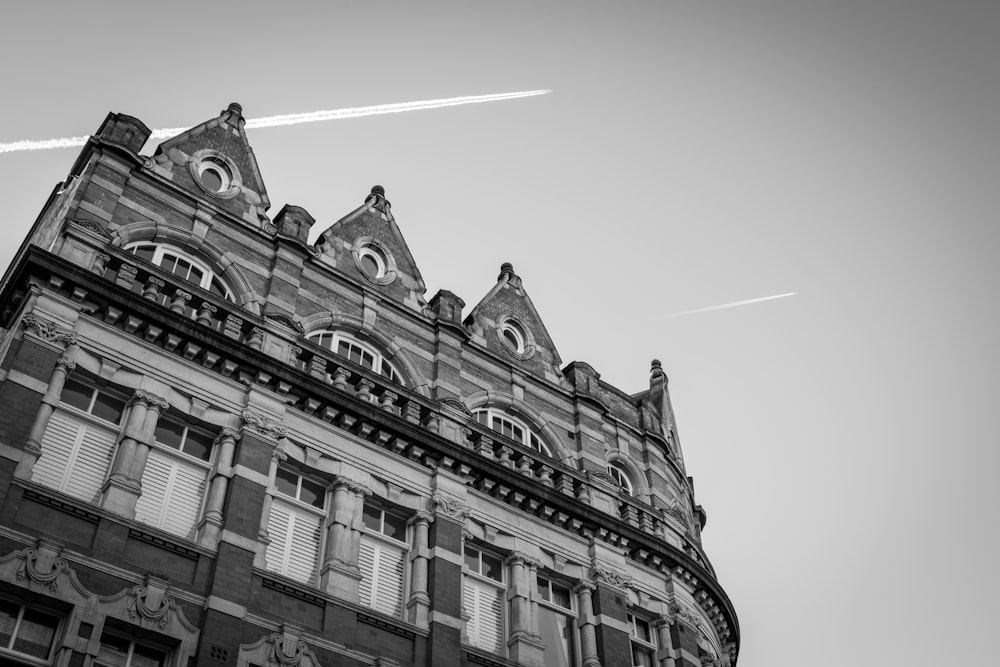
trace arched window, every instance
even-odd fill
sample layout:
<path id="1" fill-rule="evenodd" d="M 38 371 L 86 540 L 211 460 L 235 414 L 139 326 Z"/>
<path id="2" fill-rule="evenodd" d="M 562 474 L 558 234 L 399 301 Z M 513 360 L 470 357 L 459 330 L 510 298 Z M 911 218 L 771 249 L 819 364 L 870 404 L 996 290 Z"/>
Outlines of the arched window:
<path id="1" fill-rule="evenodd" d="M 177 248 L 163 244 L 141 242 L 128 245 L 124 249 L 149 262 L 196 286 L 211 292 L 230 301 L 235 301 L 234 295 L 227 285 L 222 281 L 208 265 Z"/>
<path id="2" fill-rule="evenodd" d="M 508 414 L 492 408 L 487 408 L 474 411 L 474 417 L 478 422 L 507 437 L 548 456 L 553 456 L 550 448 L 532 431 L 522 422 Z"/>
<path id="3" fill-rule="evenodd" d="M 634 486 L 630 476 L 620 464 L 614 463 L 610 463 L 608 466 L 608 471 L 610 475 L 622 488 L 623 492 L 630 496 L 634 495 Z"/>
<path id="4" fill-rule="evenodd" d="M 317 331 L 309 334 L 307 338 L 319 345 L 363 367 L 380 374 L 396 384 L 405 385 L 403 377 L 389 361 L 384 358 L 382 354 L 370 346 L 342 332 L 326 331 Z"/>

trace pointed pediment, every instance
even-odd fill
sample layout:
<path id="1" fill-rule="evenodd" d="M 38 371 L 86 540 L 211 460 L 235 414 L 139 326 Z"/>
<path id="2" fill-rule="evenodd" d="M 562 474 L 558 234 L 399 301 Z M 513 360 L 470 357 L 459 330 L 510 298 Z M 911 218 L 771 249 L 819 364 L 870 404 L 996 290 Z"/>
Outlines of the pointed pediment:
<path id="1" fill-rule="evenodd" d="M 184 189 L 201 198 L 210 200 L 221 208 L 252 224 L 263 224 L 270 204 L 254 153 L 248 142 L 241 105 L 232 103 L 217 116 L 167 140 L 158 146 L 154 155 L 154 170 Z"/>
<path id="2" fill-rule="evenodd" d="M 364 204 L 325 230 L 315 244 L 321 249 L 321 261 L 332 265 L 342 274 L 381 294 L 399 301 L 421 312 L 426 305 L 424 295 L 426 288 L 419 270 L 392 214 L 390 205 L 381 186 L 374 186 Z"/>
<path id="3" fill-rule="evenodd" d="M 473 309 L 464 322 L 488 349 L 533 372 L 543 372 L 552 379 L 562 376 L 559 370 L 561 360 L 555 346 L 530 298 L 524 289 L 521 278 L 516 274 L 511 263 L 503 263 L 497 283 Z"/>

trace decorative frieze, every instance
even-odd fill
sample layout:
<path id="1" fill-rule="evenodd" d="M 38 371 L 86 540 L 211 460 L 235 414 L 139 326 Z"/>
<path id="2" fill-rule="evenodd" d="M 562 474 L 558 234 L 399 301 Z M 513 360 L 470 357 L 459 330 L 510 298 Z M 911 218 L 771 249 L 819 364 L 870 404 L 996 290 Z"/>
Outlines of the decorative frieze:
<path id="1" fill-rule="evenodd" d="M 58 343 L 67 346 L 77 343 L 77 333 L 58 327 L 55 323 L 32 314 L 28 314 L 22 320 L 22 324 L 25 330 L 34 334 L 43 341 L 54 343 Z"/>

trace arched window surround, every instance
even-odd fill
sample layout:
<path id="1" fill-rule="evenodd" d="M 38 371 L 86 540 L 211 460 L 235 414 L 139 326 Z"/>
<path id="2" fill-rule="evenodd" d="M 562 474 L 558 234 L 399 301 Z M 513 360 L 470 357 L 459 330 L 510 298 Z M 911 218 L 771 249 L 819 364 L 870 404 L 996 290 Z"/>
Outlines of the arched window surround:
<path id="1" fill-rule="evenodd" d="M 634 462 L 626 456 L 618 452 L 613 452 L 608 454 L 606 458 L 608 466 L 615 466 L 621 469 L 627 476 L 632 485 L 632 492 L 628 494 L 632 497 L 649 503 L 651 493 L 643 470 Z"/>
<path id="2" fill-rule="evenodd" d="M 517 399 L 513 395 L 492 391 L 483 391 L 472 395 L 466 399 L 465 403 L 470 412 L 474 412 L 480 409 L 492 408 L 507 413 L 526 425 L 531 430 L 552 450 L 552 457 L 573 468 L 578 468 L 576 457 L 572 451 L 561 441 L 555 430 L 540 413 L 525 402 Z"/>
<path id="3" fill-rule="evenodd" d="M 260 299 L 244 273 L 236 263 L 234 254 L 219 247 L 202 236 L 190 231 L 151 221 L 140 221 L 126 225 L 116 225 L 111 222 L 112 245 L 123 250 L 128 246 L 140 243 L 162 244 L 174 247 L 208 265 L 221 280 L 225 282 L 233 294 L 235 303 L 245 310 L 253 314 L 261 314 Z"/>
<path id="4" fill-rule="evenodd" d="M 408 382 L 388 356 L 384 354 L 376 347 L 342 330 L 317 329 L 306 334 L 306 339 L 338 355 L 348 359 L 403 386 L 407 386 Z M 341 354 L 340 350 L 346 347 L 349 351 L 348 355 Z M 356 359 L 355 356 L 360 356 L 361 360 Z"/>

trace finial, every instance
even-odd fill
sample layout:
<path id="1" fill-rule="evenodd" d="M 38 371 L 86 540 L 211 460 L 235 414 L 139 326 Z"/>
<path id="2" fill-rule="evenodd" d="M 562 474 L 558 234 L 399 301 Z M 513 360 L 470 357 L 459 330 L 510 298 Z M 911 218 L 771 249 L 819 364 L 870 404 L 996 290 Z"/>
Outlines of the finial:
<path id="1" fill-rule="evenodd" d="M 240 103 L 236 102 L 231 102 L 229 105 L 227 110 L 232 113 L 234 113 L 238 115 L 242 115 L 242 107 Z"/>
<path id="2" fill-rule="evenodd" d="M 512 263 L 508 262 L 503 262 L 500 268 L 500 273 L 497 279 L 498 281 L 503 279 L 505 276 L 516 277 Z"/>
<path id="3" fill-rule="evenodd" d="M 220 116 L 227 116 L 226 121 L 229 124 L 235 127 L 241 125 L 244 121 L 242 114 L 242 106 L 236 102 L 231 102 L 226 109 L 220 112 Z"/>
<path id="4" fill-rule="evenodd" d="M 383 186 L 379 185 L 374 185 L 371 189 L 371 194 L 380 196 L 384 198 L 385 194 L 385 190 Z"/>
<path id="5" fill-rule="evenodd" d="M 385 190 L 383 186 L 379 185 L 374 185 L 365 201 L 365 203 L 385 215 L 392 217 L 389 209 L 390 205 L 388 201 L 385 197 Z"/>
<path id="6" fill-rule="evenodd" d="M 651 363 L 651 368 L 650 373 L 651 379 L 662 377 L 665 381 L 667 378 L 666 374 L 663 372 L 661 360 L 657 359 L 653 359 Z"/>

